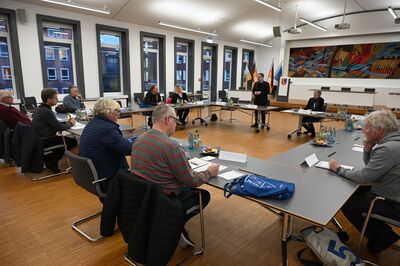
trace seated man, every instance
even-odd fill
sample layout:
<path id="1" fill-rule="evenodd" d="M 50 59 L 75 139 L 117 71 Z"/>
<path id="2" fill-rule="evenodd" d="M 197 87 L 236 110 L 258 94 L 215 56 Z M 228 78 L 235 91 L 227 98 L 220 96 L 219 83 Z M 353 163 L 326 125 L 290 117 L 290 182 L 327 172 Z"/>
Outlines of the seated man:
<path id="1" fill-rule="evenodd" d="M 379 195 L 400 202 L 400 137 L 399 126 L 396 116 L 389 111 L 382 110 L 371 113 L 365 120 L 365 126 L 363 130 L 364 136 L 364 157 L 365 167 L 360 170 L 348 170 L 341 167 L 340 163 L 334 160 L 330 161 L 330 169 L 335 172 L 344 177 L 358 183 L 372 185 L 370 186 L 362 186 L 355 192 L 342 208 L 342 211 L 349 221 L 361 232 L 365 217 L 361 214 L 367 213 L 372 199 Z M 393 231 L 391 227 L 384 222 L 371 218 L 366 229 L 365 234 L 368 239 L 367 249 L 373 253 L 380 252 L 399 240 L 399 236 Z M 388 202 L 377 201 L 372 213 L 381 214 L 396 220 L 400 220 L 400 208 Z"/>
<path id="2" fill-rule="evenodd" d="M 8 126 L 12 128 L 14 128 L 17 123 L 20 122 L 26 124 L 31 124 L 31 120 L 24 114 L 11 105 L 13 102 L 13 98 L 11 92 L 7 90 L 0 90 L 0 120 L 2 120 Z"/>
<path id="3" fill-rule="evenodd" d="M 146 94 L 145 97 L 144 102 L 152 106 L 156 106 L 158 104 L 162 103 L 162 102 L 158 87 L 155 85 L 153 85 Z M 152 123 L 151 112 L 147 112 L 149 113 L 145 115 L 149 115 L 148 122 L 148 126 L 151 127 L 152 127 Z"/>
<path id="4" fill-rule="evenodd" d="M 321 96 L 321 91 L 317 89 L 314 93 L 313 97 L 309 99 L 307 105 L 304 109 L 310 109 L 313 111 L 323 111 L 324 107 L 324 100 Z M 311 133 L 311 137 L 315 137 L 315 129 L 313 123 L 314 122 L 319 122 L 321 118 L 314 117 L 310 117 L 304 116 L 301 121 L 302 125 L 306 130 L 304 133 L 305 134 Z"/>
<path id="5" fill-rule="evenodd" d="M 32 124 L 36 133 L 41 139 L 46 138 L 44 141 L 44 147 L 48 147 L 63 144 L 63 138 L 60 136 L 56 136 L 57 132 L 69 129 L 77 122 L 71 118 L 65 123 L 60 123 L 57 119 L 54 112 L 51 108 L 58 104 L 58 93 L 55 89 L 47 88 L 42 90 L 41 94 L 42 102 L 36 109 L 33 115 Z M 51 154 L 45 156 L 44 160 L 46 167 L 56 173 L 60 172 L 58 165 L 59 160 L 63 157 L 64 149 L 59 150 L 55 151 Z M 66 145 L 68 150 L 69 150 L 77 146 L 77 140 L 73 137 L 65 136 Z"/>
<path id="6" fill-rule="evenodd" d="M 176 85 L 175 88 L 175 92 L 172 96 L 171 104 L 177 104 L 178 102 L 183 105 L 184 103 L 188 102 L 188 97 L 187 95 L 183 90 L 181 85 Z M 186 109 L 181 109 L 177 110 L 177 114 L 179 118 L 180 123 L 183 125 L 187 124 L 186 121 L 186 119 L 189 113 L 189 109 L 184 108 Z"/>
<path id="7" fill-rule="evenodd" d="M 194 192 L 194 188 L 206 183 L 211 178 L 218 174 L 219 165 L 213 164 L 206 170 L 202 172 L 193 172 L 183 149 L 179 143 L 170 137 L 175 131 L 177 118 L 174 110 L 171 106 L 164 104 L 159 104 L 152 113 L 153 123 L 153 129 L 146 132 L 138 138 L 132 147 L 131 164 L 131 172 L 138 176 L 158 184 L 164 189 L 165 193 L 170 194 L 174 193 L 182 203 L 183 208 L 186 212 L 185 223 L 197 213 L 193 211 L 199 203 L 198 195 Z M 204 208 L 209 202 L 211 196 L 207 190 L 200 190 L 202 194 L 202 199 Z M 189 245 L 194 246 L 185 229 L 181 238 Z"/>
<path id="8" fill-rule="evenodd" d="M 125 156 L 130 155 L 132 144 L 128 139 L 124 138 L 117 122 L 120 114 L 120 105 L 114 100 L 106 98 L 100 98 L 96 103 L 93 110 L 94 116 L 93 120 L 90 121 L 84 129 L 80 139 L 80 146 L 79 155 L 91 159 L 97 171 L 99 179 L 107 178 L 106 182 L 100 182 L 103 192 L 106 192 L 108 188 L 108 184 L 111 182 L 112 178 L 119 169 L 129 169 Z"/>
<path id="9" fill-rule="evenodd" d="M 63 105 L 68 108 L 77 110 L 78 109 L 84 109 L 85 107 L 84 103 L 82 102 L 83 98 L 82 97 L 79 93 L 78 89 L 76 85 L 71 85 L 69 88 L 69 95 L 65 96 L 63 100 Z"/>

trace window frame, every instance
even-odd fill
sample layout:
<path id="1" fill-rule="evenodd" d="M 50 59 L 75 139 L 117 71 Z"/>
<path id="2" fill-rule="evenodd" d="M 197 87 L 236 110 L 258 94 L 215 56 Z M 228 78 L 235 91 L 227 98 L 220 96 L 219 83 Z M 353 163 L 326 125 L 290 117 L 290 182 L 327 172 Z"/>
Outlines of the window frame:
<path id="1" fill-rule="evenodd" d="M 106 96 L 118 96 L 127 95 L 130 102 L 131 97 L 130 65 L 129 42 L 129 29 L 111 26 L 106 25 L 102 24 L 96 24 L 97 53 L 98 55 L 98 68 L 99 88 L 101 97 Z M 104 32 L 113 33 L 113 34 L 117 33 L 121 35 L 121 39 L 120 46 L 121 44 L 120 61 L 121 85 L 121 92 L 104 92 L 104 88 L 102 76 L 102 65 L 101 44 L 100 35 Z"/>
<path id="2" fill-rule="evenodd" d="M 249 53 L 249 65 L 248 67 L 251 75 L 253 75 L 254 60 L 255 52 L 254 50 L 248 49 L 243 48 L 242 51 L 241 69 L 241 76 L 240 87 L 243 87 L 244 74 L 244 70 L 243 65 L 245 51 Z M 249 80 L 247 85 L 246 90 L 252 90 L 251 85 L 251 80 Z M 250 87 L 249 85 L 250 83 Z"/>
<path id="3" fill-rule="evenodd" d="M 70 78 L 69 69 L 67 68 L 60 68 L 60 80 L 69 80 Z M 64 79 L 62 73 L 63 70 L 66 70 L 67 72 L 67 77 L 69 77 Z"/>
<path id="4" fill-rule="evenodd" d="M 11 63 L 10 68 L 11 66 L 12 80 L 13 88 L 17 93 L 17 98 L 21 98 L 25 97 L 24 84 L 23 80 L 21 60 L 20 53 L 18 35 L 17 23 L 16 14 L 15 10 L 0 8 L 0 15 L 6 17 L 8 24 L 8 32 L 9 40 L 8 44 L 9 54 L 11 53 L 10 61 Z"/>
<path id="5" fill-rule="evenodd" d="M 58 70 L 54 67 L 47 67 L 46 72 L 47 70 L 47 79 L 49 80 L 57 80 L 57 71 L 55 70 Z M 54 72 L 54 78 L 52 78 L 50 79 L 49 70 L 53 70 Z"/>
<path id="6" fill-rule="evenodd" d="M 225 76 L 224 78 L 226 68 L 225 67 L 225 62 L 226 58 L 225 51 L 229 49 L 230 50 L 232 51 L 232 56 L 231 71 L 231 75 L 230 86 L 228 90 L 235 90 L 236 88 L 237 80 L 237 60 L 238 48 L 236 47 L 230 46 L 226 46 L 225 44 L 223 54 L 223 73 L 222 86 L 222 90 L 226 90 L 224 88 L 224 82 Z"/>
<path id="7" fill-rule="evenodd" d="M 177 44 L 180 43 L 187 43 L 188 45 L 188 53 L 187 51 L 188 60 L 186 64 L 187 65 L 186 82 L 187 89 L 186 92 L 189 93 L 193 93 L 194 91 L 194 60 L 195 42 L 194 40 L 177 37 L 175 37 L 174 40 L 174 84 L 176 87 L 177 83 L 176 73 L 177 71 Z"/>
<path id="8" fill-rule="evenodd" d="M 158 85 L 160 93 L 166 96 L 166 54 L 165 45 L 166 39 L 165 35 L 147 32 L 141 31 L 140 34 L 140 41 L 141 63 L 141 92 L 146 93 L 144 83 L 144 55 L 143 42 L 145 38 L 156 39 L 158 39 L 158 61 L 159 63 L 157 67 L 158 67 Z"/>
<path id="9" fill-rule="evenodd" d="M 59 24 L 66 25 L 72 28 L 73 43 L 71 46 L 71 50 L 73 50 L 73 54 L 71 54 L 73 67 L 72 67 L 74 74 L 75 79 L 75 83 L 79 89 L 81 95 L 85 98 L 85 84 L 84 77 L 83 60 L 82 49 L 81 32 L 81 28 L 80 21 L 62 18 L 50 16 L 39 14 L 36 15 L 38 33 L 40 54 L 42 69 L 42 73 L 43 87 L 48 87 L 47 73 L 46 68 L 46 62 L 44 42 L 47 40 L 43 36 L 43 26 L 50 24 Z M 57 42 L 62 43 L 66 43 L 61 39 L 57 39 Z"/>
<path id="10" fill-rule="evenodd" d="M 210 99 L 208 100 L 215 101 L 216 101 L 217 97 L 217 82 L 218 74 L 217 76 L 218 68 L 218 44 L 214 43 L 201 42 L 201 58 L 200 63 L 201 73 L 201 77 L 203 77 L 203 66 L 202 68 L 203 60 L 203 51 L 205 46 L 213 47 L 212 48 L 212 67 L 210 75 L 211 75 L 211 80 L 210 84 L 211 88 L 210 93 Z M 201 80 L 201 83 L 200 88 L 202 94 L 203 92 L 203 80 Z"/>

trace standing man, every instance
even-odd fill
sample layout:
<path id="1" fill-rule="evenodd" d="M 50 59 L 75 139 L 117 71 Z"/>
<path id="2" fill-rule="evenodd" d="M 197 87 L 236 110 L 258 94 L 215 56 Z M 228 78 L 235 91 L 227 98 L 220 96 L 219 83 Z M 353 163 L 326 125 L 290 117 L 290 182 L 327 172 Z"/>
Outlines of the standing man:
<path id="1" fill-rule="evenodd" d="M 321 90 L 315 90 L 312 98 L 309 99 L 306 107 L 305 108 L 306 110 L 309 109 L 313 111 L 325 111 L 324 108 L 324 100 L 321 96 Z M 306 130 L 304 133 L 306 135 L 311 132 L 311 137 L 315 137 L 315 129 L 313 123 L 314 122 L 318 122 L 322 119 L 321 118 L 304 116 L 301 121 L 302 125 Z"/>
<path id="2" fill-rule="evenodd" d="M 63 104 L 65 107 L 77 110 L 78 109 L 84 109 L 85 107 L 84 103 L 82 102 L 83 100 L 83 98 L 79 93 L 78 89 L 76 85 L 71 85 L 69 88 L 69 95 L 65 96 L 63 100 Z"/>
<path id="3" fill-rule="evenodd" d="M 342 211 L 348 220 L 361 232 L 365 218 L 363 214 L 368 212 L 371 201 L 378 196 L 400 202 L 400 138 L 399 125 L 396 117 L 392 112 L 385 110 L 372 112 L 365 120 L 365 126 L 363 130 L 364 136 L 364 150 L 363 159 L 366 166 L 359 170 L 350 170 L 343 168 L 339 162 L 333 160 L 329 162 L 330 169 L 345 178 L 364 185 L 359 187 L 342 208 Z M 382 221 L 371 218 L 366 229 L 365 234 L 368 239 L 367 249 L 372 253 L 376 253 L 384 250 L 400 239 L 399 235 L 395 233 L 389 225 Z M 400 221 L 400 207 L 389 201 L 377 201 L 374 206 L 373 213 L 387 217 L 395 220 Z"/>
<path id="4" fill-rule="evenodd" d="M 171 106 L 164 104 L 159 104 L 154 110 L 152 115 L 153 121 L 153 128 L 138 137 L 132 147 L 131 162 L 131 172 L 136 175 L 142 178 L 155 183 L 162 187 L 165 193 L 169 195 L 175 194 L 180 201 L 186 214 L 185 219 L 185 223 L 192 217 L 198 213 L 199 198 L 193 189 L 207 182 L 210 178 L 214 177 L 218 174 L 219 164 L 212 164 L 205 170 L 201 172 L 194 172 L 191 168 L 182 146 L 176 140 L 170 137 L 175 131 L 177 119 L 175 111 Z M 210 202 L 210 194 L 207 190 L 199 189 L 202 194 L 203 208 Z M 184 242 L 188 245 L 194 246 L 194 243 L 190 239 L 185 229 L 181 237 Z"/>
<path id="5" fill-rule="evenodd" d="M 0 90 L 0 120 L 2 120 L 8 126 L 12 128 L 14 128 L 17 123 L 20 122 L 26 124 L 31 124 L 31 120 L 24 114 L 16 109 L 16 108 L 10 105 L 13 104 L 13 99 L 11 91 L 5 90 Z"/>
<path id="6" fill-rule="evenodd" d="M 268 95 L 270 92 L 270 85 L 268 82 L 264 81 L 264 74 L 262 73 L 258 73 L 257 76 L 257 82 L 255 82 L 252 92 L 254 96 L 254 103 L 255 105 L 264 107 L 268 106 Z M 261 129 L 265 128 L 266 111 L 261 111 Z M 250 127 L 258 128 L 258 112 L 256 109 L 255 114 L 255 123 Z"/>

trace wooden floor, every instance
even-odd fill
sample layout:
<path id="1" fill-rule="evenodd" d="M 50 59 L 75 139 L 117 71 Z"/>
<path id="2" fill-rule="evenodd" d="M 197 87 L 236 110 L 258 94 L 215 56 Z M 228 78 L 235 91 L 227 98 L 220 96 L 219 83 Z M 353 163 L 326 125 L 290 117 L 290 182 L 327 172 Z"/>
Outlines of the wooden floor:
<path id="1" fill-rule="evenodd" d="M 71 223 L 79 218 L 94 213 L 100 209 L 101 205 L 97 199 L 75 185 L 70 175 L 65 175 L 38 182 L 32 182 L 29 176 L 21 174 L 16 168 L 3 166 L 0 171 L 0 265 L 128 265 L 122 257 L 127 248 L 120 233 L 96 243 L 89 242 L 72 231 Z M 183 265 L 281 265 L 280 245 L 281 223 L 277 217 L 255 203 L 235 196 L 225 199 L 221 190 L 205 185 L 202 187 L 211 191 L 212 199 L 205 211 L 206 250 L 204 255 L 190 258 Z M 226 150 L 248 153 L 249 156 L 265 159 L 307 142 L 309 138 L 302 136 L 295 136 L 290 140 L 286 139 L 287 134 L 297 123 L 296 117 L 286 114 L 273 112 L 271 118 L 271 130 L 256 134 L 250 127 L 250 117 L 235 111 L 234 116 L 240 120 L 230 123 L 226 121 L 209 122 L 208 127 L 196 125 L 176 132 L 175 137 L 186 138 L 190 130 L 199 129 L 203 143 L 212 146 L 219 146 Z M 390 249 L 377 256 L 372 256 L 363 251 L 362 256 L 382 265 L 400 265 L 400 252 Z M 297 252 L 305 244 L 293 241 L 288 244 L 289 265 L 300 265 L 296 257 Z M 359 234 L 354 231 L 340 212 L 337 217 L 352 237 L 349 245 L 353 248 Z M 169 265 L 175 265 L 192 252 L 190 248 L 178 248 Z M 199 225 L 198 220 L 195 216 L 187 226 L 194 240 L 199 243 Z M 99 227 L 99 220 L 95 220 L 84 228 L 95 234 Z M 295 219 L 295 231 L 308 226 L 308 223 Z M 134 120 L 136 126 L 140 128 L 144 117 L 136 116 Z M 120 123 L 130 123 L 129 119 L 123 119 Z M 223 115 L 228 118 L 229 113 Z"/>

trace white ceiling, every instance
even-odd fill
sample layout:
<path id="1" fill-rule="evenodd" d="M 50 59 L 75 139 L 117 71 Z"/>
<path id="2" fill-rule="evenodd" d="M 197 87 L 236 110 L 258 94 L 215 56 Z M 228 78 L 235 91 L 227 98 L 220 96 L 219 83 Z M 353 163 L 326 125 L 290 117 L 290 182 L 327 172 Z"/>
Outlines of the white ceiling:
<path id="1" fill-rule="evenodd" d="M 74 2 L 102 8 L 104 3 L 111 12 L 110 16 L 106 15 L 48 3 L 37 0 L 17 0 L 22 2 L 103 17 L 126 22 L 154 27 L 166 28 L 158 25 L 158 21 L 211 32 L 215 29 L 218 34 L 218 39 L 235 42 L 242 38 L 263 42 L 272 39 L 272 27 L 280 25 L 283 31 L 294 26 L 296 6 L 298 6 L 298 18 L 303 17 L 311 21 L 342 14 L 345 0 L 263 0 L 282 7 L 283 12 L 278 12 L 265 6 L 261 5 L 253 0 L 74 0 Z M 385 9 L 389 6 L 400 8 L 400 0 L 348 0 L 347 12 L 354 12 L 378 9 Z M 393 26 L 394 22 L 388 12 L 379 12 L 385 23 L 379 23 L 385 27 L 400 30 L 400 25 Z M 329 20 L 318 23 L 328 28 L 332 37 L 334 23 L 340 23 L 342 18 L 338 18 L 333 21 Z M 310 28 L 314 31 L 320 33 L 318 29 Z M 358 14 L 353 17 L 363 17 Z M 302 24 L 297 19 L 297 25 Z M 400 15 L 400 10 L 395 11 Z M 349 19 L 354 23 L 354 18 Z"/>

